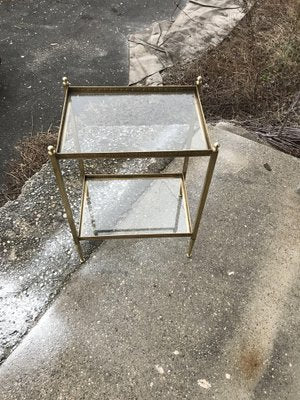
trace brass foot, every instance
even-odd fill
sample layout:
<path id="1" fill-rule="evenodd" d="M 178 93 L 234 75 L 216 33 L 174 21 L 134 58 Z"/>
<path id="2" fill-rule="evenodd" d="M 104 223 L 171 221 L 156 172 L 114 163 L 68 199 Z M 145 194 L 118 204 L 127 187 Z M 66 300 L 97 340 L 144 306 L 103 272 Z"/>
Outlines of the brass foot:
<path id="1" fill-rule="evenodd" d="M 85 262 L 85 258 L 84 257 L 82 248 L 80 244 L 81 243 L 76 243 L 76 247 L 80 260 L 81 263 L 84 263 Z"/>
<path id="2" fill-rule="evenodd" d="M 195 240 L 191 238 L 189 244 L 188 252 L 187 253 L 187 257 L 190 258 L 191 258 L 193 248 L 195 241 Z"/>

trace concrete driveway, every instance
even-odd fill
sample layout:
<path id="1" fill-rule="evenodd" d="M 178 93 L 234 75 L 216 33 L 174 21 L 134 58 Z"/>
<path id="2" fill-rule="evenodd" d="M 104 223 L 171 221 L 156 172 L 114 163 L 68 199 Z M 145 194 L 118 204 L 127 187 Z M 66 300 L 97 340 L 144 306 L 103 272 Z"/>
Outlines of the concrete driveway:
<path id="1" fill-rule="evenodd" d="M 14 154 L 14 147 L 17 141 L 27 135 L 48 129 L 51 124 L 58 125 L 62 100 L 61 79 L 64 75 L 68 76 L 71 82 L 86 85 L 128 85 L 128 65 L 127 34 L 142 30 L 154 21 L 171 17 L 175 7 L 173 0 L 125 0 L 121 1 L 101 0 L 74 0 L 70 1 L 44 0 L 0 0 L 0 56 L 2 60 L 0 67 L 0 133 L 1 137 L 0 154 L 0 169 Z M 3 181 L 3 174 L 0 174 L 0 185 Z"/>
<path id="2" fill-rule="evenodd" d="M 152 399 L 283 400 L 298 400 L 300 391 L 299 300 L 299 160 L 230 133 L 222 127 L 215 129 L 215 136 L 222 145 L 207 205 L 192 259 L 186 259 L 187 242 L 183 239 L 132 240 L 104 242 L 83 266 L 77 271 L 45 314 L 17 348 L 0 367 L 0 400 L 62 399 L 67 400 L 91 399 L 112 400 Z M 189 197 L 192 213 L 195 209 L 198 192 L 196 183 L 200 183 L 202 163 L 192 159 L 189 180 Z"/>

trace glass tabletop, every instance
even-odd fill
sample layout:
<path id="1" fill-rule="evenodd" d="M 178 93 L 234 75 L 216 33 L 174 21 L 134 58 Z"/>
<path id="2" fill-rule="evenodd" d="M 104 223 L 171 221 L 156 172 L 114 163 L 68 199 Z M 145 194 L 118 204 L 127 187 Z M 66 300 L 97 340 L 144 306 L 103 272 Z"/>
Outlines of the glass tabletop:
<path id="1" fill-rule="evenodd" d="M 197 99 L 193 91 L 189 92 L 174 92 L 90 93 L 71 93 L 68 98 L 59 151 L 61 153 L 111 153 L 144 152 L 156 152 L 163 151 L 172 152 L 190 150 L 207 150 L 207 144 L 204 132 L 200 126 L 196 106 Z"/>
<path id="2" fill-rule="evenodd" d="M 184 196 L 180 196 L 182 183 L 181 178 L 146 178 L 120 179 L 121 180 L 109 179 L 87 179 L 86 184 L 86 195 L 84 199 L 82 211 L 82 218 L 80 228 L 80 236 L 85 237 L 92 237 L 121 235 L 162 234 L 181 234 L 189 233 L 190 229 L 186 218 L 187 212 Z"/>

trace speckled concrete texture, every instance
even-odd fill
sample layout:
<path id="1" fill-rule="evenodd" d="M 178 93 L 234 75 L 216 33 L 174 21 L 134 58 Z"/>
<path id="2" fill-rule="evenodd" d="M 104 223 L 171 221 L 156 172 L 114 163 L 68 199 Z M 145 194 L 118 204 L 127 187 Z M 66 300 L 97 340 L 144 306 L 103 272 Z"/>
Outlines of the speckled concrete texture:
<path id="1" fill-rule="evenodd" d="M 79 268 L 80 262 L 74 248 L 74 244 L 72 240 L 51 167 L 48 163 L 26 183 L 18 200 L 7 202 L 0 210 L 0 360 L 0 364 L 4 360 L 41 315 L 65 283 L 72 272 Z M 110 173 L 137 171 L 157 172 L 165 167 L 171 160 L 159 159 L 136 160 L 130 164 L 125 160 L 108 160 L 87 166 L 91 172 Z M 78 220 L 81 192 L 81 183 L 79 177 L 78 166 L 76 162 L 63 162 L 62 167 L 67 189 L 75 219 Z M 103 213 L 108 219 L 110 214 L 118 205 L 118 199 L 114 199 Z M 88 256 L 98 243 L 91 246 L 91 243 L 84 243 L 84 253 Z"/>
<path id="2" fill-rule="evenodd" d="M 300 391 L 299 312 L 299 161 L 276 151 L 222 130 L 217 126 L 213 132 L 221 145 L 216 171 L 192 259 L 186 259 L 187 240 L 181 239 L 169 239 L 113 241 L 103 243 L 75 274 L 42 318 L 0 368 L 0 400 L 67 399 L 141 399 L 298 400 Z M 198 188 L 193 189 L 194 184 L 201 181 L 202 162 L 191 160 L 188 191 L 191 208 L 195 210 Z M 271 171 L 263 167 L 268 162 Z"/>

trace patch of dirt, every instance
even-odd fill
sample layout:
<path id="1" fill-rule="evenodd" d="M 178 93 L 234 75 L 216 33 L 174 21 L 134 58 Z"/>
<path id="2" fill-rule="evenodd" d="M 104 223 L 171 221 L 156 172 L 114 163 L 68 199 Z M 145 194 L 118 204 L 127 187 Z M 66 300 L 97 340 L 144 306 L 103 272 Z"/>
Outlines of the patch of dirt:
<path id="1" fill-rule="evenodd" d="M 240 362 L 240 369 L 245 378 L 245 379 L 249 380 L 255 378 L 260 372 L 263 366 L 263 360 L 261 354 L 261 353 L 258 349 L 252 348 L 250 349 L 245 349 L 242 353 L 240 357 L 239 364 Z"/>

